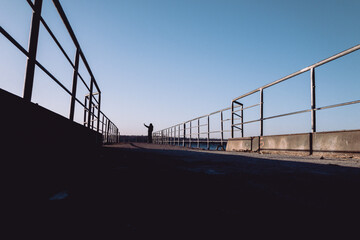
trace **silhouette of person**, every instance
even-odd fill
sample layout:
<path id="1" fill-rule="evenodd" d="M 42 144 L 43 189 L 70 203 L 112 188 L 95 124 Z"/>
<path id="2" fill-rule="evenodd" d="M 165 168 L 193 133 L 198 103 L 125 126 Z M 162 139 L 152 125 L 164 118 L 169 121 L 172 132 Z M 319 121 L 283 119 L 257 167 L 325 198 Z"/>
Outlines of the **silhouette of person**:
<path id="1" fill-rule="evenodd" d="M 152 138 L 153 126 L 151 122 L 149 126 L 148 126 L 144 124 L 144 126 L 148 128 L 148 143 L 152 143 Z"/>

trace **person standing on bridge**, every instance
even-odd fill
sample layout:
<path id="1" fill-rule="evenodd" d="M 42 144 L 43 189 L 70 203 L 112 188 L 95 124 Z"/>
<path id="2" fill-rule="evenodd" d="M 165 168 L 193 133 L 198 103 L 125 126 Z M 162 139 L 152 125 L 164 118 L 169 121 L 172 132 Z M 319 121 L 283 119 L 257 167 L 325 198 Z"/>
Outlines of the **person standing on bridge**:
<path id="1" fill-rule="evenodd" d="M 152 143 L 152 138 L 153 126 L 151 122 L 149 126 L 148 126 L 144 124 L 144 126 L 148 128 L 148 140 L 147 138 L 148 143 Z"/>

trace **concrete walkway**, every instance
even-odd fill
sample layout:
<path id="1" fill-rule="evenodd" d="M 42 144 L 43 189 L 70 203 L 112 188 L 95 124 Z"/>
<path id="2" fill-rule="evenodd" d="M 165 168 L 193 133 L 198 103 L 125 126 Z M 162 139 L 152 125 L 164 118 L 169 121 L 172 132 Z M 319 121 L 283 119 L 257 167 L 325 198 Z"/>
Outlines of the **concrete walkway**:
<path id="1" fill-rule="evenodd" d="M 285 235 L 290 232 L 292 237 L 307 237 L 310 231 L 313 237 L 316 231 L 323 238 L 325 230 L 328 234 L 342 225 L 351 226 L 352 219 L 360 214 L 360 197 L 358 189 L 360 185 L 360 166 L 357 159 L 322 159 L 310 157 L 295 157 L 241 153 L 233 153 L 185 149 L 181 147 L 139 143 L 127 143 L 103 147 L 100 158 L 94 169 L 67 189 L 69 210 L 68 215 L 72 216 L 74 210 L 83 209 L 85 213 L 82 220 L 85 224 L 105 224 L 119 235 L 128 234 L 137 239 L 145 239 L 139 236 L 160 236 L 170 239 L 203 239 L 215 236 L 219 239 L 227 239 L 231 236 L 236 238 L 250 233 L 254 239 L 266 232 L 268 237 L 275 233 Z"/>

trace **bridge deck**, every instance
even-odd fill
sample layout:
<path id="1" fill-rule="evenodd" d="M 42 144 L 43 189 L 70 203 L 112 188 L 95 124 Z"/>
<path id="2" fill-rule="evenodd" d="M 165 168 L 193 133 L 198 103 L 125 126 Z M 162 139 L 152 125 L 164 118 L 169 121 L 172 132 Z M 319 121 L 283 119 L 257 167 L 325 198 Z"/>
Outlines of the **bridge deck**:
<path id="1" fill-rule="evenodd" d="M 104 221 L 114 227 L 118 233 L 139 234 L 170 234 L 169 237 L 197 233 L 203 236 L 237 234 L 249 227 L 261 228 L 274 227 L 281 221 L 282 230 L 302 228 L 304 232 L 319 227 L 320 223 L 327 219 L 326 229 L 335 223 L 339 226 L 335 213 L 344 214 L 343 221 L 352 215 L 358 214 L 360 209 L 358 187 L 360 183 L 360 174 L 359 161 L 352 159 L 323 159 L 307 157 L 292 157 L 238 153 L 212 152 L 196 150 L 184 150 L 180 147 L 155 145 L 140 143 L 130 143 L 107 146 L 102 149 L 101 162 L 90 177 L 77 184 L 65 189 L 68 193 L 68 199 L 79 200 L 78 208 L 87 210 L 84 219 Z M 262 233 L 258 231 L 254 235 Z"/>

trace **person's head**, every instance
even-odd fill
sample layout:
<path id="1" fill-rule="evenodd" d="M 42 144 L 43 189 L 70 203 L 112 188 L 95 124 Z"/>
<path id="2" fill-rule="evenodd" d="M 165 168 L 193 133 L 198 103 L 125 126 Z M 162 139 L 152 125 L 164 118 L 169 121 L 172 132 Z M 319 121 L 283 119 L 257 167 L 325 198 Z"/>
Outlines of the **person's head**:
<path id="1" fill-rule="evenodd" d="M 152 123 L 150 123 L 150 126 L 152 126 Z"/>

